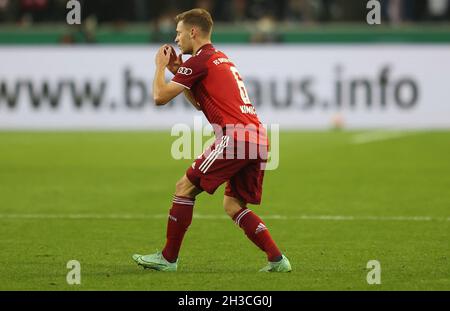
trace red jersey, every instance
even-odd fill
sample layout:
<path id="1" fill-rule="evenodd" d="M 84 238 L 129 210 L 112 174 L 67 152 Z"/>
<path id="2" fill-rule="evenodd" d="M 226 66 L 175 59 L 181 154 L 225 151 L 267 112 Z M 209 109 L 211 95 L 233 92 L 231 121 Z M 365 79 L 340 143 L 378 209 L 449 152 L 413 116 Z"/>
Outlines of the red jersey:
<path id="1" fill-rule="evenodd" d="M 198 52 L 181 65 L 172 81 L 185 87 L 191 90 L 195 99 L 199 104 L 208 121 L 215 127 L 221 128 L 224 133 L 226 128 L 233 128 L 234 132 L 233 136 L 237 140 L 242 140 L 254 143 L 268 145 L 266 132 L 258 118 L 254 107 L 249 98 L 242 79 L 232 61 L 223 53 L 215 49 L 212 44 L 206 44 L 199 49 Z"/>

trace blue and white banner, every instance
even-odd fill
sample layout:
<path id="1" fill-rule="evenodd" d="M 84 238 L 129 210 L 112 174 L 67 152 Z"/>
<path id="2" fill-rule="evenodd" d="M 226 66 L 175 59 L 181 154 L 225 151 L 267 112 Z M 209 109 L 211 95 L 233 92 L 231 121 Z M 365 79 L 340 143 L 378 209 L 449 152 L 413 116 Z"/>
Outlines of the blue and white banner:
<path id="1" fill-rule="evenodd" d="M 244 81 L 251 100 L 264 124 L 280 124 L 280 129 L 325 129 L 337 124 L 350 128 L 450 128 L 450 45 L 250 45 L 246 46 L 228 45 L 215 46 L 227 54 L 236 65 Z M 82 46 L 18 47 L 0 47 L 0 129 L 169 129 L 176 123 L 193 124 L 194 116 L 201 116 L 181 95 L 166 106 L 156 107 L 152 100 L 151 89 L 154 70 L 154 57 L 158 46 Z M 172 78 L 171 74 L 167 72 L 167 79 Z"/>

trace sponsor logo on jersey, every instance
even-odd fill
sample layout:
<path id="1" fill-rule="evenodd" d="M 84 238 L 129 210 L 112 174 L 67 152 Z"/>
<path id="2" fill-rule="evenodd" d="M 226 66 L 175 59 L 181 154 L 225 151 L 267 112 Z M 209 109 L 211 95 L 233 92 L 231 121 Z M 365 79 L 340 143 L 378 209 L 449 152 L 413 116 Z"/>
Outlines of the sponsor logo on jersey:
<path id="1" fill-rule="evenodd" d="M 191 75 L 192 73 L 192 69 L 187 67 L 179 67 L 179 68 L 177 72 L 177 73 L 185 75 Z"/>

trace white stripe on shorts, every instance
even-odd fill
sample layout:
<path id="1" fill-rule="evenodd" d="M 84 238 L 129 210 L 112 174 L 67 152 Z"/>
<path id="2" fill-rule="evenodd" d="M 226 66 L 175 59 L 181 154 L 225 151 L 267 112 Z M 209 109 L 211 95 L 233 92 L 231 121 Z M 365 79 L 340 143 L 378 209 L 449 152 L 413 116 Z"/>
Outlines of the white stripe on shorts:
<path id="1" fill-rule="evenodd" d="M 220 147 L 214 158 L 211 160 L 207 166 L 207 167 L 204 168 L 203 173 L 207 173 L 206 172 L 213 163 L 219 156 L 228 145 L 229 137 L 227 136 L 224 142 L 224 145 L 220 146 Z"/>
<path id="2" fill-rule="evenodd" d="M 219 146 L 223 143 L 225 136 L 222 137 L 222 142 L 218 145 L 216 149 L 212 151 L 199 167 L 200 170 L 202 170 L 202 169 L 209 160 L 212 159 L 217 151 Z"/>
<path id="3" fill-rule="evenodd" d="M 227 136 L 222 136 L 222 141 L 217 147 L 200 166 L 199 169 L 201 172 L 206 173 L 206 172 L 212 164 L 219 156 L 228 145 L 229 137 Z"/>

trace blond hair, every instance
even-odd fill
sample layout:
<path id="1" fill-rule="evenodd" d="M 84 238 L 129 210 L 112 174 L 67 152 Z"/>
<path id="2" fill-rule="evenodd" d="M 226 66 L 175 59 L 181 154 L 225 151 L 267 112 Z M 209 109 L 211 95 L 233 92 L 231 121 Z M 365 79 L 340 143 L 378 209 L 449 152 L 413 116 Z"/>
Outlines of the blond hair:
<path id="1" fill-rule="evenodd" d="M 211 16 L 209 12 L 204 9 L 196 8 L 179 14 L 175 18 L 175 22 L 178 24 L 182 20 L 184 24 L 188 24 L 192 26 L 198 26 L 204 33 L 209 35 L 211 33 L 213 25 L 213 21 Z"/>

